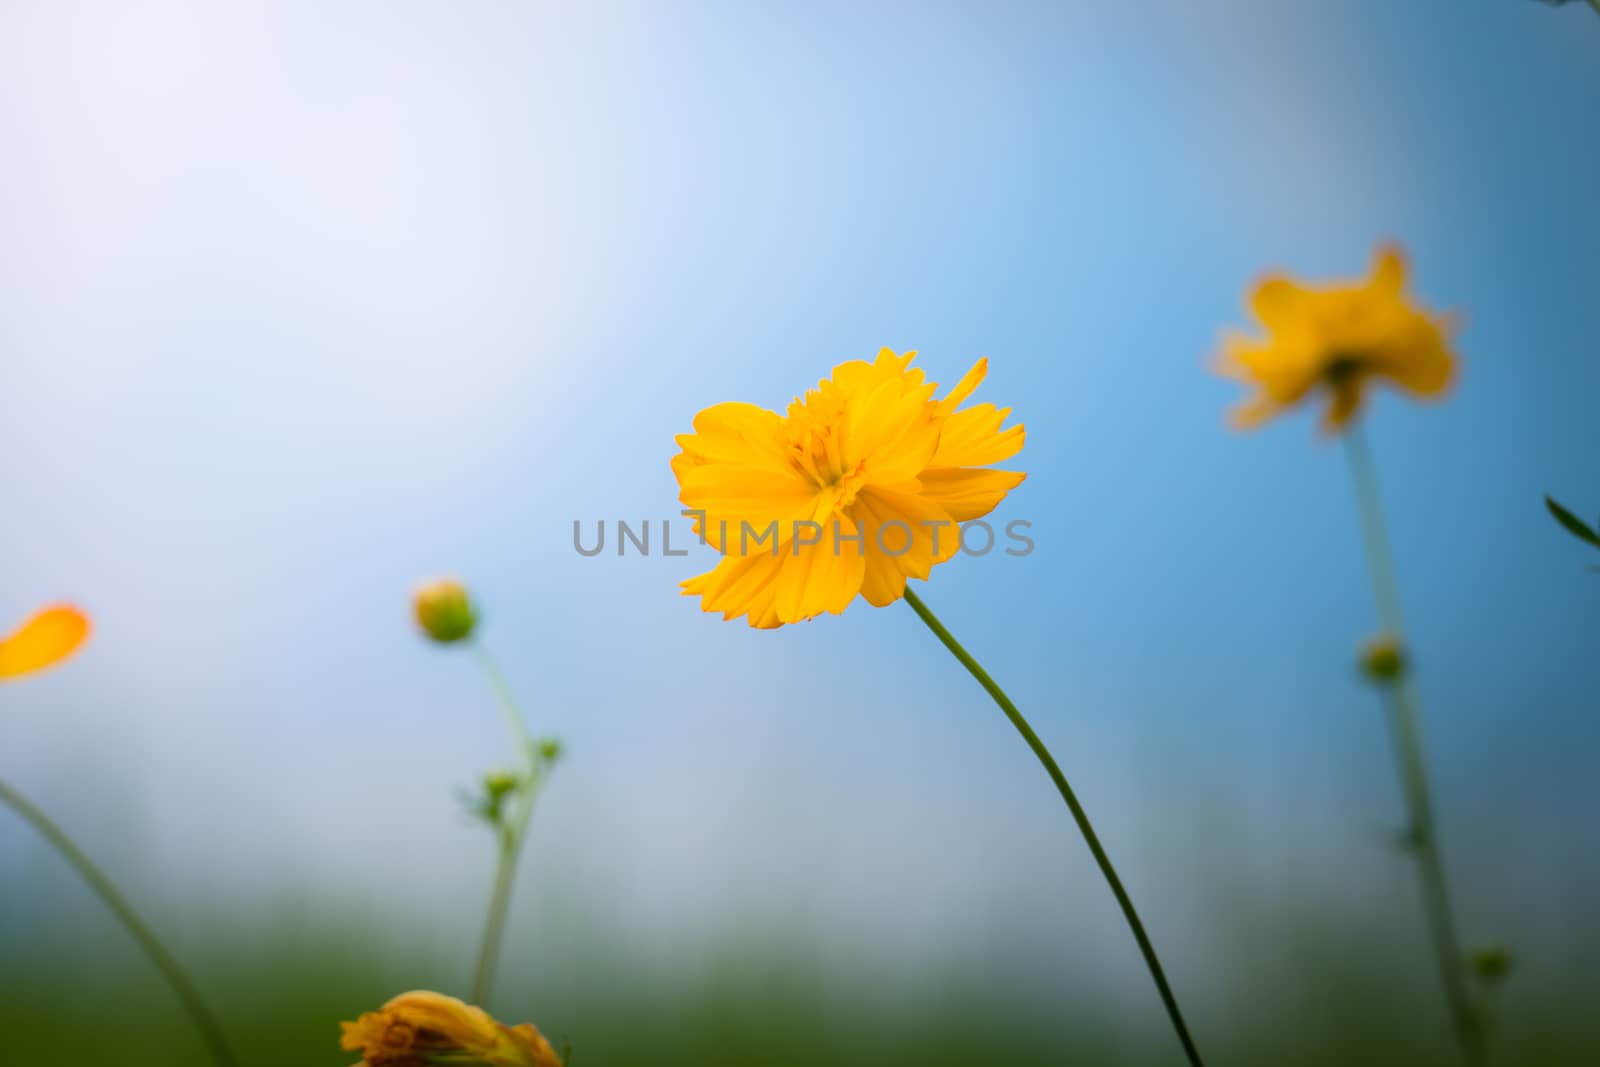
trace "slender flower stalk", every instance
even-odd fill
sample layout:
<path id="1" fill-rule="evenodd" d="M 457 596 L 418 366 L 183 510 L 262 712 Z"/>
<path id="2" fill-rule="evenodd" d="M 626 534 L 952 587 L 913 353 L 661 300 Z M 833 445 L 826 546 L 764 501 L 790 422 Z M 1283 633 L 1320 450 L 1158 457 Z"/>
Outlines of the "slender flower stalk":
<path id="1" fill-rule="evenodd" d="M 111 880 L 66 833 L 62 828 L 19 792 L 0 780 L 0 802 L 9 807 L 34 828 L 74 869 L 129 933 L 164 977 L 198 1030 L 214 1061 L 220 1067 L 234 1067 L 238 1063 L 219 1024 L 186 972 Z"/>
<path id="2" fill-rule="evenodd" d="M 1446 396 L 1458 372 L 1453 345 L 1456 318 L 1424 308 L 1409 292 L 1406 260 L 1398 245 L 1380 246 L 1367 279 L 1312 286 L 1281 273 L 1268 274 L 1250 292 L 1249 304 L 1262 332 L 1253 336 L 1233 332 L 1226 336 L 1217 369 L 1257 390 L 1232 416 L 1237 427 L 1250 429 L 1294 408 L 1326 399 L 1323 432 L 1345 435 L 1374 597 L 1385 632 L 1368 646 L 1362 667 L 1383 693 L 1397 767 L 1410 818 L 1408 844 L 1418 861 L 1424 908 L 1453 1028 L 1465 1061 L 1474 1067 L 1486 1061 L 1484 1014 L 1468 990 L 1467 965 L 1455 929 L 1422 748 L 1419 702 L 1408 668 L 1402 616 L 1372 458 L 1358 421 L 1373 386 L 1385 383 L 1424 401 Z M 1497 982 L 1506 972 L 1502 966 L 1483 979 Z"/>
<path id="3" fill-rule="evenodd" d="M 479 613 L 467 589 L 457 580 L 445 578 L 423 584 L 414 595 L 413 610 L 420 631 L 436 644 L 469 646 L 503 713 L 516 751 L 516 770 L 491 772 L 484 777 L 482 795 L 467 798 L 473 813 L 489 824 L 496 834 L 498 857 L 485 926 L 474 971 L 471 1000 L 486 1004 L 495 976 L 514 886 L 515 875 L 535 801 L 545 775 L 560 755 L 557 741 L 532 739 L 523 714 L 504 675 L 476 635 Z"/>
<path id="4" fill-rule="evenodd" d="M 481 1004 L 487 1002 L 495 975 L 519 859 L 544 769 L 544 761 L 540 749 L 531 741 L 525 719 L 503 674 L 482 644 L 474 640 L 472 647 L 476 659 L 487 678 L 504 713 L 522 764 L 521 776 L 509 799 L 510 809 L 497 823 L 498 853 L 497 865 L 483 937 L 474 974 L 471 1001 Z"/>
<path id="5" fill-rule="evenodd" d="M 1464 1060 L 1475 1067 L 1486 1062 L 1485 1033 L 1478 1009 L 1467 985 L 1466 961 L 1456 929 L 1447 879 L 1444 870 L 1423 750 L 1418 696 L 1409 671 L 1404 665 L 1404 624 L 1371 448 L 1359 423 L 1352 424 L 1345 438 L 1373 590 L 1386 641 L 1401 652 L 1395 669 L 1381 683 L 1396 764 L 1409 814 L 1407 841 L 1418 862 L 1424 908 L 1443 990 Z"/>
<path id="6" fill-rule="evenodd" d="M 58 824 L 13 787 L 0 780 L 0 803 L 14 811 L 28 823 L 64 858 L 121 923 L 162 974 L 197 1027 L 218 1067 L 233 1067 L 237 1062 L 217 1021 L 184 970 L 114 884 Z M 36 612 L 18 628 L 0 639 L 0 682 L 6 682 L 55 667 L 73 656 L 86 643 L 92 627 L 88 614 L 69 604 L 56 604 Z"/>
<path id="7" fill-rule="evenodd" d="M 1201 1067 L 1202 1061 L 1196 1044 L 1187 1026 L 1158 956 L 1133 903 L 1077 796 L 1051 753 L 1010 698 L 958 641 L 908 585 L 904 591 L 905 600 L 933 633 L 978 682 L 1001 709 L 1044 767 L 1061 795 L 1112 892 L 1131 930 L 1174 1029 L 1192 1067 Z"/>

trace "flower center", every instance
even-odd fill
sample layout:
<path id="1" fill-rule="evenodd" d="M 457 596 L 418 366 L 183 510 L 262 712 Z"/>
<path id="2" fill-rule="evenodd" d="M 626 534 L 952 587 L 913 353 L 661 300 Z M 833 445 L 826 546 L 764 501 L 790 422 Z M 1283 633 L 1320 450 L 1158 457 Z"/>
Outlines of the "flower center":
<path id="1" fill-rule="evenodd" d="M 821 492 L 834 494 L 836 507 L 844 507 L 852 503 L 865 481 L 864 464 L 860 462 L 850 462 L 844 454 L 839 427 L 834 425 L 810 425 L 791 442 L 791 454 L 796 465 Z"/>
<path id="2" fill-rule="evenodd" d="M 843 396 L 824 382 L 821 388 L 808 392 L 804 398 L 791 405 L 786 423 L 786 435 L 791 461 L 818 489 L 819 494 L 833 494 L 833 507 L 841 508 L 853 503 L 866 478 L 863 461 L 852 459 L 848 444 L 849 410 Z"/>
<path id="3" fill-rule="evenodd" d="M 1359 377 L 1362 372 L 1366 359 L 1361 353 L 1350 351 L 1340 351 L 1332 354 L 1325 366 L 1324 375 L 1330 385 L 1337 387 Z"/>

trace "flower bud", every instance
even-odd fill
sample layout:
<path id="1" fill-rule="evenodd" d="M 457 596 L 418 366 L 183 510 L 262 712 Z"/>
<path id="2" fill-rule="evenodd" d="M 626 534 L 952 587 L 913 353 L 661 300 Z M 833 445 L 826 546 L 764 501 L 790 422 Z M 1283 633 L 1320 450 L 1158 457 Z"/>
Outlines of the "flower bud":
<path id="1" fill-rule="evenodd" d="M 1512 954 L 1502 946 L 1485 946 L 1473 950 L 1469 955 L 1469 964 L 1472 971 L 1477 977 L 1485 981 L 1497 981 L 1507 976 L 1511 969 L 1513 961 Z"/>
<path id="2" fill-rule="evenodd" d="M 1402 677 L 1407 666 L 1404 650 L 1398 639 L 1388 635 L 1381 635 L 1368 641 L 1364 647 L 1360 659 L 1361 670 L 1369 679 L 1382 684 L 1390 684 Z"/>
<path id="3" fill-rule="evenodd" d="M 502 819 L 507 799 L 524 786 L 526 780 L 510 770 L 496 769 L 485 773 L 481 782 L 482 793 L 476 796 L 468 794 L 463 798 L 471 812 L 493 825 L 499 825 Z"/>
<path id="4" fill-rule="evenodd" d="M 563 751 L 561 742 L 555 738 L 543 738 L 537 744 L 537 752 L 540 759 L 546 763 L 553 763 L 559 759 Z"/>
<path id="5" fill-rule="evenodd" d="M 458 581 L 451 579 L 439 579 L 421 586 L 414 595 L 414 613 L 418 625 L 429 638 L 440 643 L 452 643 L 470 638 L 476 624 L 476 613 L 465 587 Z"/>
<path id="6" fill-rule="evenodd" d="M 513 771 L 502 769 L 486 772 L 483 779 L 483 786 L 486 794 L 492 797 L 502 797 L 518 788 L 520 784 L 520 779 Z"/>

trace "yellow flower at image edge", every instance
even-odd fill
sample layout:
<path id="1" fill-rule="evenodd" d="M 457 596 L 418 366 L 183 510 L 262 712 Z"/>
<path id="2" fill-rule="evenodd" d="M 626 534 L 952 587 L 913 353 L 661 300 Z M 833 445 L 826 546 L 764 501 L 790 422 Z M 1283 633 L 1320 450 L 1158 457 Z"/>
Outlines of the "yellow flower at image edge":
<path id="1" fill-rule="evenodd" d="M 10 635 L 0 640 L 0 681 L 32 673 L 50 667 L 72 655 L 86 640 L 91 626 L 86 615 L 74 607 L 59 605 L 41 610 Z"/>
<path id="2" fill-rule="evenodd" d="M 986 516 L 1026 475 L 984 468 L 1016 455 L 1026 440 L 1023 426 L 1001 428 L 1011 411 L 988 403 L 959 408 L 986 376 L 987 360 L 980 360 L 942 400 L 932 398 L 938 387 L 909 365 L 916 355 L 883 349 L 874 362 L 847 361 L 781 414 L 747 403 L 722 403 L 698 413 L 693 432 L 675 438 L 682 450 L 672 461 L 684 509 L 696 513 L 696 531 L 725 557 L 713 570 L 683 583 L 684 594 L 701 597 L 701 608 L 766 629 L 844 610 L 859 595 L 878 607 L 902 598 L 907 578 L 927 579 L 932 567 L 951 558 L 959 548 L 959 523 Z"/>
<path id="3" fill-rule="evenodd" d="M 437 1064 L 474 1064 L 489 1067 L 560 1067 L 562 1062 L 555 1050 L 531 1023 L 512 1027 L 501 1024 L 480 1008 L 437 992 L 417 991 L 398 995 L 376 1012 L 365 1013 L 353 1022 L 342 1022 L 341 1049 L 360 1052 L 363 1057 L 357 1067 L 426 1067 Z"/>
<path id="4" fill-rule="evenodd" d="M 1416 396 L 1428 399 L 1443 394 L 1453 381 L 1456 363 L 1450 349 L 1451 319 L 1430 313 L 1409 301 L 1406 292 L 1406 266 L 1401 250 L 1387 245 L 1377 252 L 1369 279 L 1313 288 L 1281 275 L 1268 276 L 1251 292 L 1250 305 L 1266 336 L 1258 338 L 1235 333 L 1227 336 L 1217 370 L 1225 375 L 1255 386 L 1257 392 L 1233 412 L 1233 422 L 1241 428 L 1252 428 L 1324 391 L 1330 399 L 1321 424 L 1325 432 L 1340 432 L 1359 412 L 1369 385 L 1383 379 Z"/>

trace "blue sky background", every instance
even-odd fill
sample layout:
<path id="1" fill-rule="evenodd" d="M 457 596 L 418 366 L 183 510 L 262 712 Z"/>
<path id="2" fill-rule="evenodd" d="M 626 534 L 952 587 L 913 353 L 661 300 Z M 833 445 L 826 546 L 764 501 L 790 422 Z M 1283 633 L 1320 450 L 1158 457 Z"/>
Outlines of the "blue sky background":
<path id="1" fill-rule="evenodd" d="M 1342 453 L 1299 416 L 1245 437 L 1222 424 L 1239 391 L 1205 369 L 1253 277 L 1275 265 L 1316 277 L 1361 273 L 1378 240 L 1405 242 L 1423 299 L 1464 314 L 1460 388 L 1438 408 L 1380 399 L 1371 425 L 1419 667 L 1447 845 L 1470 938 L 1557 947 L 1599 891 L 1599 578 L 1541 510 L 1544 491 L 1598 516 L 1600 277 L 1600 18 L 1528 2 L 1150 3 L 826 6 L 785 13 L 765 5 L 9 4 L 0 9 L 0 508 L 6 532 L 0 618 L 71 598 L 96 616 L 95 642 L 72 667 L 0 692 L 0 772 L 36 795 L 152 896 L 300 888 L 467 930 L 488 873 L 488 843 L 463 827 L 449 792 L 506 755 L 498 718 L 468 660 L 415 638 L 406 602 L 417 579 L 457 572 L 482 595 L 486 637 L 535 715 L 571 752 L 540 813 L 525 907 L 569 893 L 571 919 L 655 945 L 693 941 L 744 912 L 913 956 L 988 944 L 1026 913 L 1046 916 L 1040 956 L 1096 960 L 1145 996 L 1127 935 L 1045 778 L 999 715 L 902 606 L 759 634 L 699 613 L 675 585 L 709 561 L 576 556 L 571 521 L 673 515 L 672 440 L 703 406 L 733 398 L 779 407 L 842 360 L 911 347 L 941 382 L 990 356 L 984 393 L 1028 424 L 1027 480 L 998 515 L 1032 521 L 1038 551 L 941 567 L 925 596 L 1036 720 L 1101 825 L 1181 978 L 1211 974 L 1230 887 L 1389 915 L 1412 938 L 1410 873 L 1382 845 L 1399 812 L 1378 708 L 1350 665 L 1374 621 Z M 17 826 L 0 824 L 0 877 L 51 863 Z"/>

